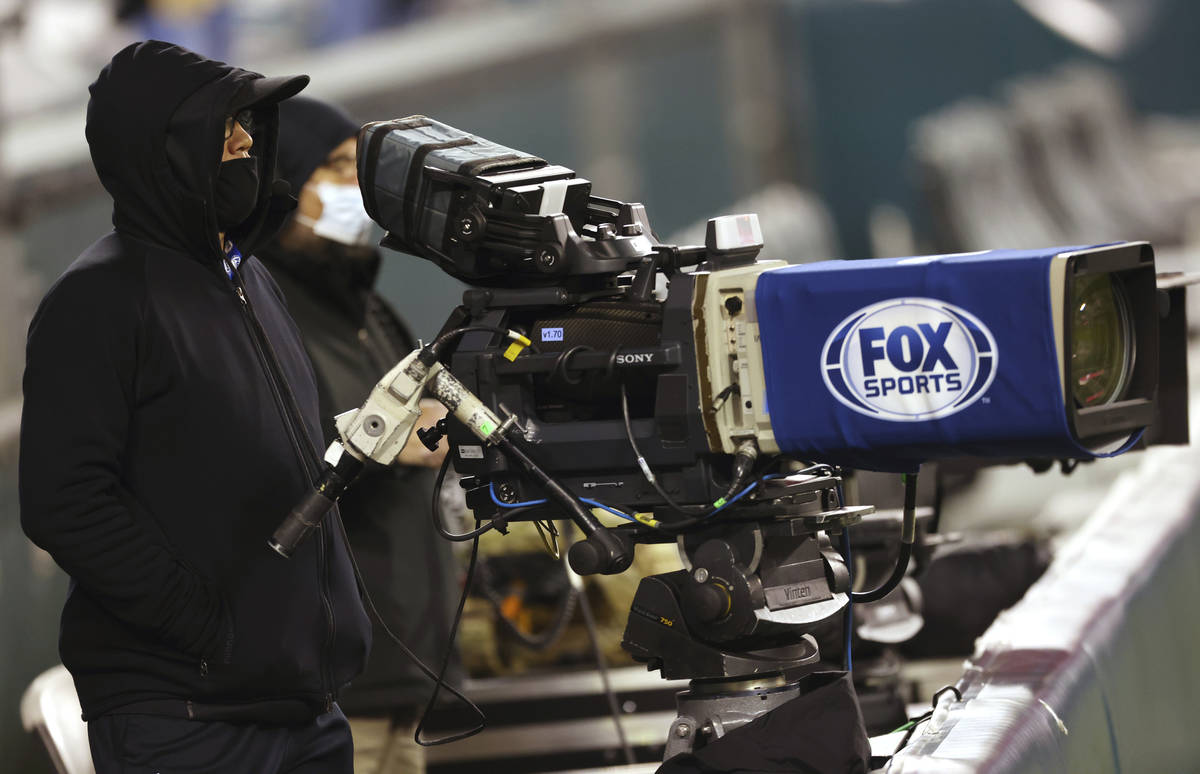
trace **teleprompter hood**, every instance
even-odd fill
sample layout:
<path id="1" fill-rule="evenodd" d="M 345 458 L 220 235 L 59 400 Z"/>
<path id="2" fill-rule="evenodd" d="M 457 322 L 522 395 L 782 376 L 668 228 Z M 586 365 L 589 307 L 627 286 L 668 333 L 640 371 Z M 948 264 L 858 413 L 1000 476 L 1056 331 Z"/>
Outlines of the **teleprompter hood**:
<path id="1" fill-rule="evenodd" d="M 228 235 L 247 256 L 276 230 L 294 203 L 284 186 L 274 187 L 278 101 L 291 96 L 307 85 L 308 77 L 272 78 L 212 60 L 173 44 L 153 40 L 135 43 L 117 53 L 90 87 L 85 134 L 99 179 L 114 199 L 113 223 L 119 232 L 217 263 L 221 254 L 213 191 L 221 163 L 225 117 L 247 107 L 255 113 L 251 155 L 258 159 L 260 185 L 258 201 L 249 218 Z"/>

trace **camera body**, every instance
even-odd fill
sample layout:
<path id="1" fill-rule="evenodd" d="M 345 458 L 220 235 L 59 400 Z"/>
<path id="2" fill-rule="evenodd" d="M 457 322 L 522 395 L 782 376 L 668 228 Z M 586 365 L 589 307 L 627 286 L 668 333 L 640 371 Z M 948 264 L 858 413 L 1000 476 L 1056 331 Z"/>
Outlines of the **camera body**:
<path id="1" fill-rule="evenodd" d="M 682 505 L 702 509 L 721 499 L 732 482 L 731 456 L 748 441 L 761 451 L 756 470 L 795 460 L 887 471 L 915 471 L 921 461 L 960 454 L 1001 457 L 1090 457 L 1123 451 L 1152 420 L 1159 370 L 1153 251 L 1140 243 L 793 265 L 756 260 L 762 241 L 755 215 L 736 215 L 710 220 L 705 246 L 663 246 L 653 237 L 644 207 L 591 196 L 591 184 L 567 170 L 424 117 L 366 124 L 359 136 L 359 177 L 367 210 L 389 233 L 382 244 L 428 259 L 472 286 L 445 329 L 468 325 L 521 330 L 534 341 L 529 353 L 509 360 L 491 332 L 468 333 L 450 358 L 449 369 L 501 418 L 511 417 L 527 447 L 575 493 L 620 509 L 672 518 L 662 491 Z M 481 518 L 539 497 L 539 484 L 454 422 L 449 433 L 455 468 L 472 484 L 468 502 Z M 1094 406 L 1078 380 L 1112 383 Z M 1106 284 L 1085 298 L 1079 290 L 1097 277 Z M 1107 318 L 1090 321 L 1083 309 L 1102 309 L 1110 307 Z M 647 465 L 663 486 L 651 486 Z"/>
<path id="2" fill-rule="evenodd" d="M 587 537 L 571 546 L 569 563 L 579 574 L 627 570 L 636 542 L 676 542 L 684 569 L 641 579 L 621 645 L 636 658 L 667 677 L 689 677 L 667 755 L 691 749 L 800 694 L 802 680 L 821 658 L 812 629 L 855 602 L 880 601 L 902 581 L 916 536 L 916 476 L 905 475 L 899 558 L 889 580 L 869 591 L 851 593 L 847 531 L 874 508 L 844 503 L 840 467 L 914 474 L 922 461 L 952 456 L 1089 458 L 1132 448 L 1154 416 L 1160 372 L 1158 321 L 1161 303 L 1150 245 L 1135 243 L 793 265 L 758 260 L 762 239 L 756 215 L 710 219 L 704 246 L 660 244 L 641 205 L 602 199 L 572 171 L 419 116 L 364 125 L 358 139 L 358 176 L 368 214 L 388 231 L 382 245 L 427 259 L 471 286 L 435 341 L 414 351 L 384 376 L 362 407 L 339 415 L 327 471 L 277 532 L 279 552 L 286 555 L 368 461 L 388 465 L 411 431 L 425 392 L 447 405 L 451 457 L 476 518 L 488 522 L 460 540 L 514 520 L 571 519 Z M 1183 340 L 1173 342 L 1162 363 L 1184 363 Z M 615 529 L 598 522 L 600 510 L 626 520 Z M 441 423 L 421 439 L 441 437 Z"/>
<path id="3" fill-rule="evenodd" d="M 588 301 L 570 292 L 539 299 L 539 294 L 472 289 L 450 325 L 486 325 L 527 331 L 536 349 L 513 361 L 506 360 L 487 333 L 466 334 L 451 359 L 450 368 L 469 388 L 489 401 L 498 414 L 521 418 L 514 429 L 571 491 L 628 512 L 650 510 L 662 500 L 642 473 L 626 427 L 621 406 L 622 392 L 626 395 L 633 440 L 663 486 L 678 502 L 707 504 L 717 499 L 730 483 L 729 456 L 711 448 L 699 406 L 700 387 L 693 337 L 691 275 L 679 274 L 672 281 L 672 290 L 665 302 L 602 296 Z M 531 501 L 541 496 L 536 486 L 495 448 L 484 446 L 461 426 L 451 425 L 449 437 L 455 468 L 462 475 L 494 484 L 497 497 L 508 503 Z M 487 514 L 496 511 L 488 492 L 468 491 L 468 505 Z"/>

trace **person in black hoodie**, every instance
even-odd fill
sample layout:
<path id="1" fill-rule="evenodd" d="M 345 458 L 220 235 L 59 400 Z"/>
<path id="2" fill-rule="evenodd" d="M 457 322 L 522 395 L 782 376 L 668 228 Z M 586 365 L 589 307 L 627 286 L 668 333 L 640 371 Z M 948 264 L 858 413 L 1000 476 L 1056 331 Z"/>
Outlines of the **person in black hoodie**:
<path id="1" fill-rule="evenodd" d="M 274 241 L 258 252 L 282 288 L 315 369 L 326 440 L 337 437 L 333 415 L 359 406 L 382 376 L 417 345 L 405 323 L 373 289 L 382 258 L 370 239 L 375 231 L 363 206 L 355 172 L 357 124 L 338 108 L 299 96 L 280 105 L 278 172 L 297 195 L 300 205 Z M 414 433 L 401 454 L 400 465 L 362 476 L 340 500 L 340 509 L 367 588 L 386 623 L 425 663 L 435 667 L 442 662 L 458 585 L 448 542 L 437 536 L 429 517 L 436 470 L 447 450 L 444 441 L 436 453 L 426 450 Z M 377 631 L 367 669 L 341 699 L 354 734 L 356 774 L 417 774 L 424 770 L 424 750 L 413 741 L 414 727 L 433 686 L 385 633 Z M 419 427 L 431 426 L 446 410 L 432 400 L 424 404 Z"/>
<path id="2" fill-rule="evenodd" d="M 267 78 L 156 40 L 120 50 L 90 87 L 86 134 L 97 174 L 114 200 L 114 230 L 90 246 L 50 288 L 35 314 L 28 334 L 19 470 L 21 524 L 31 539 L 51 554 L 72 578 L 61 621 L 59 654 L 75 680 L 98 772 L 351 772 L 349 727 L 335 702 L 340 688 L 362 670 L 371 636 L 335 511 L 287 560 L 272 552 L 266 542 L 291 507 L 312 488 L 323 444 L 313 372 L 280 291 L 253 253 L 276 229 L 295 202 L 273 186 L 278 103 L 306 86 L 307 76 Z"/>

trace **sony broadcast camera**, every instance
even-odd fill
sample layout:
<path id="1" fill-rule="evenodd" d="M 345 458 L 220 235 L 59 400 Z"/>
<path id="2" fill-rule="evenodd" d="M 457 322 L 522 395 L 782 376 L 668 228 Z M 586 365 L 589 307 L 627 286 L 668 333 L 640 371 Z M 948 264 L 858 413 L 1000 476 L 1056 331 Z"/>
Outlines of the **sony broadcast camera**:
<path id="1" fill-rule="evenodd" d="M 778 456 L 874 470 L 913 471 L 922 461 L 956 455 L 1088 458 L 1113 451 L 1151 423 L 1158 377 L 1157 300 L 1152 249 L 1146 242 L 796 265 L 756 260 L 762 240 L 755 215 L 737 215 L 711 220 L 705 246 L 681 247 L 658 243 L 642 206 L 592 196 L 590 183 L 566 169 L 418 116 L 364 126 L 359 143 L 359 179 L 368 213 L 388 231 L 383 245 L 425 258 L 472 286 L 446 328 L 474 323 L 520 329 L 533 339 L 535 350 L 509 361 L 488 332 L 466 334 L 447 364 L 493 409 L 516 418 L 523 436 L 574 491 L 629 509 L 662 513 L 667 504 L 638 467 L 642 457 L 678 504 L 706 506 L 728 490 L 732 458 L 747 441 L 756 444 L 765 459 Z M 534 500 L 539 491 L 508 464 L 453 425 L 449 436 L 458 472 L 488 480 L 507 499 Z M 491 495 L 472 499 L 488 513 Z"/>
<path id="2" fill-rule="evenodd" d="M 923 461 L 959 455 L 1085 459 L 1125 451 L 1153 420 L 1159 379 L 1159 300 L 1152 247 L 1144 242 L 794 265 L 757 259 L 763 241 L 755 214 L 712 219 L 703 246 L 664 245 L 655 238 L 643 205 L 600 198 L 573 171 L 419 116 L 364 125 L 358 140 L 358 174 L 366 211 L 388 232 L 382 245 L 427 259 L 470 286 L 436 341 L 411 355 L 384 377 L 363 407 L 338 416 L 340 439 L 311 501 L 297 508 L 271 545 L 285 555 L 367 460 L 389 465 L 413 428 L 416 400 L 430 393 L 451 409 L 445 426 L 418 431 L 432 445 L 445 433 L 473 515 L 487 524 L 571 518 L 587 537 L 571 546 L 569 563 L 580 574 L 621 572 L 639 542 L 677 542 L 684 569 L 641 580 L 622 645 L 665 677 L 692 678 L 667 755 L 695 746 L 703 729 L 730 728 L 795 696 L 797 681 L 820 657 L 808 628 L 858 601 L 881 599 L 903 576 L 914 534 L 915 473 Z M 883 587 L 852 595 L 848 566 L 833 542 L 873 509 L 844 502 L 841 468 L 899 472 L 907 477 L 900 563 Z"/>

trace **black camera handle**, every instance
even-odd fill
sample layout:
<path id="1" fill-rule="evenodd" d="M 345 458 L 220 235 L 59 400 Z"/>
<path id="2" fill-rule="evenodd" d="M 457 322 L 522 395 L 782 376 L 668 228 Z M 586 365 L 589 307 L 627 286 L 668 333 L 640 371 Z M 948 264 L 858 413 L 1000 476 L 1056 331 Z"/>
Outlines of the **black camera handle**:
<path id="1" fill-rule="evenodd" d="M 618 574 L 629 568 L 634 556 L 633 545 L 628 535 L 623 532 L 606 528 L 592 514 L 568 489 L 538 465 L 508 437 L 504 436 L 495 445 L 512 461 L 519 464 L 539 481 L 548 498 L 564 508 L 572 520 L 586 535 L 586 539 L 572 544 L 568 553 L 568 560 L 573 571 L 580 575 L 601 574 Z"/>

